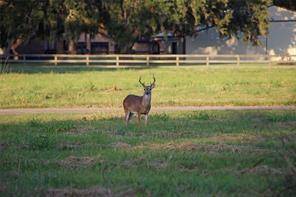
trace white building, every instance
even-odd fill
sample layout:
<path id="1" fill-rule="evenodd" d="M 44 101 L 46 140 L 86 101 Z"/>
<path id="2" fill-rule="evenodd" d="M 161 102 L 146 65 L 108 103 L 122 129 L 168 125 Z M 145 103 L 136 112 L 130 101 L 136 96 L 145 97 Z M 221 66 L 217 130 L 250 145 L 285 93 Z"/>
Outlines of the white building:
<path id="1" fill-rule="evenodd" d="M 213 55 L 218 54 L 256 54 L 283 55 L 296 55 L 296 12 L 290 11 L 283 8 L 273 6 L 269 8 L 270 20 L 269 34 L 267 36 L 260 39 L 262 44 L 261 46 L 253 46 L 249 43 L 246 43 L 242 40 L 238 40 L 235 38 L 228 39 L 224 38 L 221 39 L 216 29 L 214 28 L 201 32 L 195 37 L 186 37 L 186 54 L 209 54 Z"/>

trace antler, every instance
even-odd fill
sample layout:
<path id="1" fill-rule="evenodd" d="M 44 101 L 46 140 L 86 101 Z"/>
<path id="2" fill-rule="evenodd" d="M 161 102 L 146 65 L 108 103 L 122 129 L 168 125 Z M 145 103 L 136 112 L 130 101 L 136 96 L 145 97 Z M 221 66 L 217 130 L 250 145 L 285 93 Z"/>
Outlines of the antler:
<path id="1" fill-rule="evenodd" d="M 154 74 L 153 75 L 153 82 L 150 84 L 154 86 L 156 81 Z"/>
<path id="2" fill-rule="evenodd" d="M 145 86 L 145 84 L 141 82 L 141 77 L 139 77 L 139 82 L 144 88 Z"/>

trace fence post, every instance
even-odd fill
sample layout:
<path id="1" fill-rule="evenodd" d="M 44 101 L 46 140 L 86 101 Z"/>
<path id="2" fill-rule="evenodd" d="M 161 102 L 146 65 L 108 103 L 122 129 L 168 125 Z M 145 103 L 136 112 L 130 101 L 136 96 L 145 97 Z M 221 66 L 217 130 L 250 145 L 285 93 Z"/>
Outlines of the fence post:
<path id="1" fill-rule="evenodd" d="M 237 58 L 237 66 L 240 66 L 240 56 L 238 54 L 236 58 Z"/>
<path id="2" fill-rule="evenodd" d="M 179 66 L 179 56 L 176 56 L 176 66 Z"/>
<path id="3" fill-rule="evenodd" d="M 89 66 L 89 55 L 86 55 L 86 66 Z"/>
<path id="4" fill-rule="evenodd" d="M 55 55 L 54 58 L 54 65 L 57 66 L 58 60 L 57 55 Z"/>
<path id="5" fill-rule="evenodd" d="M 206 59 L 206 66 L 209 66 L 210 62 L 209 61 L 209 56 L 207 56 Z"/>
<path id="6" fill-rule="evenodd" d="M 116 55 L 116 66 L 119 66 L 119 57 L 120 56 Z"/>
<path id="7" fill-rule="evenodd" d="M 150 66 L 149 59 L 150 61 L 150 58 L 148 54 L 146 57 L 146 66 Z"/>

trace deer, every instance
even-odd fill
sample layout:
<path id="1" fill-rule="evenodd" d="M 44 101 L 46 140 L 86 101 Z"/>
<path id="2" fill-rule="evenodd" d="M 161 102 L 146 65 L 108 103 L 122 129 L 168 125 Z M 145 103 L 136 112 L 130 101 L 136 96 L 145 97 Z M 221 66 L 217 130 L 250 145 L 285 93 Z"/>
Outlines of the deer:
<path id="1" fill-rule="evenodd" d="M 155 86 L 156 79 L 155 78 L 153 74 L 153 82 L 149 84 L 151 85 L 146 85 L 141 81 L 141 77 L 139 77 L 139 82 L 142 86 L 144 88 L 144 92 L 143 96 L 139 96 L 131 94 L 125 97 L 123 101 L 123 106 L 125 113 L 125 120 L 126 126 L 127 126 L 131 118 L 134 113 L 137 113 L 138 119 L 138 123 L 140 126 L 141 116 L 141 115 L 145 115 L 145 125 L 147 125 L 148 117 L 149 112 L 151 108 L 151 98 L 152 90 Z"/>

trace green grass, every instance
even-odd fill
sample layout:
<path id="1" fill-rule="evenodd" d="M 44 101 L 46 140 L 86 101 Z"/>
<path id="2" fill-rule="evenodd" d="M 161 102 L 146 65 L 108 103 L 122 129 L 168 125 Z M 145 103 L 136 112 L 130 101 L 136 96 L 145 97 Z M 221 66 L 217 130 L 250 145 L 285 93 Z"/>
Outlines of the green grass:
<path id="1" fill-rule="evenodd" d="M 148 126 L 137 126 L 134 119 L 128 127 L 124 126 L 121 114 L 57 115 L 42 115 L 0 116 L 0 141 L 1 145 L 0 164 L 0 196 L 24 196 L 52 194 L 60 192 L 54 189 L 59 188 L 70 196 L 102 192 L 107 190 L 116 195 L 131 194 L 159 196 L 267 196 L 275 195 L 290 196 L 295 193 L 295 172 L 291 169 L 295 168 L 296 157 L 295 153 L 296 147 L 296 111 L 212 111 L 178 112 L 154 114 L 150 117 Z M 164 74 L 172 71 L 160 70 L 154 70 L 159 76 L 159 89 L 165 88 L 160 76 L 168 76 Z M 197 72 L 204 80 L 207 72 L 218 75 L 214 70 L 201 70 L 192 71 L 187 73 Z M 87 76 L 84 80 L 94 80 L 94 76 L 104 76 L 99 73 L 82 73 Z M 136 78 L 135 71 L 121 71 L 120 74 L 130 74 Z M 7 77 L 34 77 L 34 75 L 7 75 Z M 49 74 L 42 77 L 52 77 L 56 78 L 63 77 L 56 74 Z M 74 81 L 75 74 L 65 74 L 70 78 Z M 141 71 L 140 74 L 144 74 L 150 71 Z M 110 72 L 106 72 L 108 76 L 112 76 Z M 78 190 L 69 190 L 74 187 Z M 226 71 L 230 76 L 230 71 Z M 41 77 L 39 73 L 36 77 Z"/>
<path id="2" fill-rule="evenodd" d="M 203 105 L 296 105 L 296 69 L 292 67 L 272 67 L 255 65 L 253 66 L 241 66 L 240 68 L 231 66 L 195 67 L 180 68 L 172 67 L 134 68 L 120 69 L 88 68 L 76 67 L 60 68 L 54 67 L 12 66 L 12 73 L 0 75 L 0 108 L 33 107 L 84 106 L 111 107 L 121 107 L 122 100 L 128 94 L 142 94 L 142 89 L 138 82 L 139 75 L 147 82 L 151 81 L 154 73 L 156 77 L 156 87 L 153 93 L 153 106 L 187 106 L 192 105 L 196 106 Z"/>

